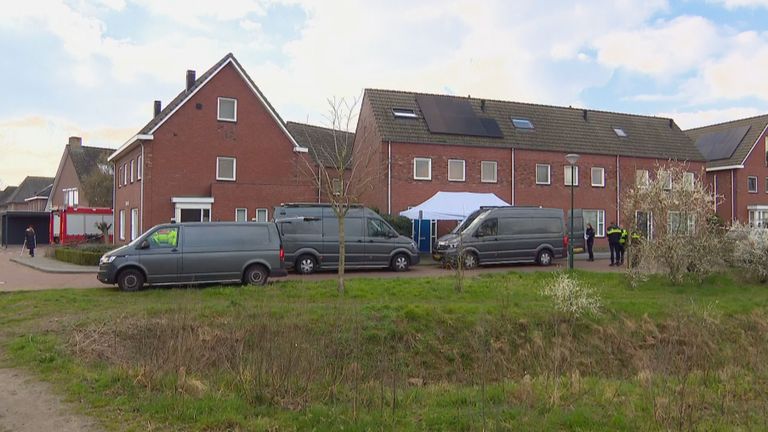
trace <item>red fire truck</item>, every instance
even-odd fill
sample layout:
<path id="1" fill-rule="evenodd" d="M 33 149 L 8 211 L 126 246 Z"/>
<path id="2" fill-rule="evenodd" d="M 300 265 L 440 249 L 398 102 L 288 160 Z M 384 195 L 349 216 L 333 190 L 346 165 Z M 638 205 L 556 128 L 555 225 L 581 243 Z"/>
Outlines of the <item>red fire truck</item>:
<path id="1" fill-rule="evenodd" d="M 85 243 L 90 241 L 99 242 L 103 242 L 103 234 L 96 225 L 103 222 L 110 224 L 107 242 L 111 243 L 113 238 L 113 230 L 114 220 L 112 208 L 65 207 L 52 210 L 50 218 L 50 228 L 49 232 L 51 244 L 62 244 Z"/>

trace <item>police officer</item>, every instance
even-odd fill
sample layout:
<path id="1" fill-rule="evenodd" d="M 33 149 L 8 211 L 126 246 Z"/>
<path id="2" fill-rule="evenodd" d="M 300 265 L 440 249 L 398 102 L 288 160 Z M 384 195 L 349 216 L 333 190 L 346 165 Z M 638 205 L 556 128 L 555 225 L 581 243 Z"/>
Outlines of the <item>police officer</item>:
<path id="1" fill-rule="evenodd" d="M 610 266 L 619 265 L 621 258 L 619 250 L 619 243 L 621 238 L 622 230 L 614 223 L 616 222 L 611 222 L 606 233 L 608 238 L 610 253 L 610 257 L 611 261 Z"/>
<path id="2" fill-rule="evenodd" d="M 626 229 L 621 228 L 621 233 L 619 241 L 619 245 L 618 249 L 619 255 L 619 261 L 617 265 L 623 265 L 626 251 L 627 243 L 629 235 Z"/>

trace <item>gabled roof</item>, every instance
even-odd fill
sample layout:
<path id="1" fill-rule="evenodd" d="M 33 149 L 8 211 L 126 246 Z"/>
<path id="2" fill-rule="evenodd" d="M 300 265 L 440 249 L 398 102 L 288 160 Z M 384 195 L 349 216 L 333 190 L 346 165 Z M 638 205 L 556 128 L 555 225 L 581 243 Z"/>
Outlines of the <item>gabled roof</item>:
<path id="1" fill-rule="evenodd" d="M 37 195 L 40 193 L 45 193 L 46 189 L 48 194 L 50 192 L 50 188 L 55 178 L 45 177 L 27 176 L 10 196 L 6 201 L 6 203 L 24 203 L 27 198 L 39 196 L 47 197 L 49 195 Z"/>
<path id="2" fill-rule="evenodd" d="M 354 133 L 323 127 L 290 121 L 286 123 L 287 129 L 301 146 L 309 149 L 309 154 L 314 158 L 316 162 L 326 167 L 336 167 L 338 159 L 337 153 L 343 155 L 347 158 L 344 162 L 348 162 L 352 155 L 351 148 L 354 142 Z"/>
<path id="3" fill-rule="evenodd" d="M 738 131 L 743 128 L 747 129 L 746 133 L 741 136 L 735 148 L 731 153 L 730 157 L 710 160 L 707 163 L 707 169 L 715 169 L 729 167 L 738 167 L 743 166 L 747 157 L 761 135 L 768 125 L 768 114 L 762 115 L 717 124 L 686 130 L 685 133 L 695 142 L 699 144 L 706 144 L 708 138 L 720 136 L 727 136 L 730 131 Z M 718 145 L 728 145 L 729 143 L 723 142 Z"/>
<path id="4" fill-rule="evenodd" d="M 237 60 L 232 53 L 228 53 L 208 70 L 198 77 L 189 89 L 184 89 L 135 135 L 108 157 L 110 161 L 129 149 L 139 140 L 153 140 L 152 134 L 185 103 L 211 79 L 228 64 L 233 64 L 236 69 L 284 132 L 294 146 L 295 151 L 302 152 L 306 150 L 299 146 L 287 130 L 283 121 L 274 108 Z"/>
<path id="5" fill-rule="evenodd" d="M 107 159 L 114 149 L 82 146 L 73 148 L 67 144 L 70 157 L 73 163 L 77 176 L 81 183 L 93 172 L 100 169 L 99 164 L 107 164 Z"/>
<path id="6" fill-rule="evenodd" d="M 11 197 L 17 189 L 19 187 L 15 186 L 8 186 L 2 191 L 0 191 L 0 206 L 4 204 L 9 201 Z"/>
<path id="7" fill-rule="evenodd" d="M 455 100 L 461 99 L 469 102 L 473 111 L 480 117 L 495 120 L 501 132 L 501 138 L 440 133 L 431 132 L 416 98 L 424 93 L 371 89 L 366 89 L 364 97 L 371 104 L 379 133 L 384 141 L 525 149 L 593 154 L 620 155 L 666 159 L 704 161 L 703 157 L 690 139 L 671 119 L 647 116 L 515 102 L 440 95 L 426 95 Z M 392 111 L 393 107 L 414 110 L 417 118 L 397 118 Z M 533 124 L 533 130 L 516 128 L 512 123 L 512 118 L 528 120 Z M 613 128 L 620 128 L 626 133 L 626 137 L 619 137 Z"/>

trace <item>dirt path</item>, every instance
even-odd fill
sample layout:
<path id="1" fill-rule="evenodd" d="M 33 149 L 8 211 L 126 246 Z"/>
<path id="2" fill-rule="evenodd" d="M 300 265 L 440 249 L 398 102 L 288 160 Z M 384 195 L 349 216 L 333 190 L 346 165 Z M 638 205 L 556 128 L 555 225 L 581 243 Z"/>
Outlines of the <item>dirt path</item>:
<path id="1" fill-rule="evenodd" d="M 27 373 L 18 369 L 0 368 L 0 432 L 28 432 L 51 431 L 64 432 L 97 431 L 101 430 L 96 421 L 81 415 L 73 414 L 73 407 L 54 394 L 50 385 L 37 380 Z"/>

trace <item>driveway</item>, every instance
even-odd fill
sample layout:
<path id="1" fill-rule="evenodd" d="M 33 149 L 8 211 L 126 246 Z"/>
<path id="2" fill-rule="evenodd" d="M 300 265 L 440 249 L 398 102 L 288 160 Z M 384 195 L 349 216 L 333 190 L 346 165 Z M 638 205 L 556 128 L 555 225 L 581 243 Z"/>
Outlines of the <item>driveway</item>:
<path id="1" fill-rule="evenodd" d="M 106 286 L 96 280 L 95 274 L 64 274 L 48 273 L 33 269 L 10 261 L 10 257 L 19 257 L 20 246 L 13 246 L 6 249 L 0 249 L 0 292 L 7 291 L 42 290 L 61 288 L 97 288 Z M 37 255 L 44 254 L 44 249 L 40 248 Z M 33 260 L 39 258 L 27 258 Z"/>

